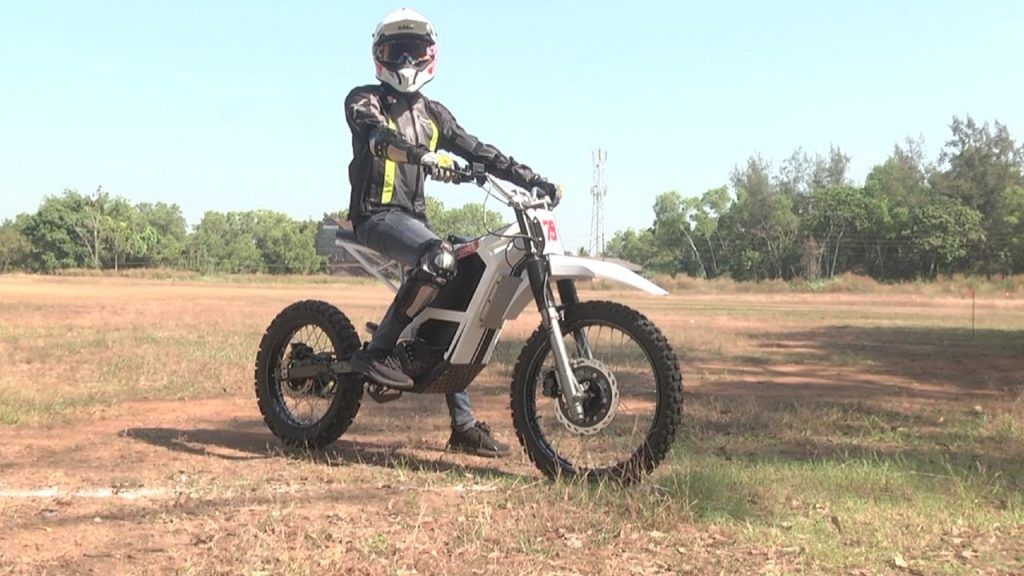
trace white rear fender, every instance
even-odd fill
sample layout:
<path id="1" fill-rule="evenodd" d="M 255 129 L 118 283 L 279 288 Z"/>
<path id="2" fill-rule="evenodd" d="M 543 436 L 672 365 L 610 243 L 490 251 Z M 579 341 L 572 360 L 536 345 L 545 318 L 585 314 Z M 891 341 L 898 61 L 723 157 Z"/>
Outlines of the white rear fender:
<path id="1" fill-rule="evenodd" d="M 563 278 L 579 278 L 583 279 L 602 278 L 616 281 L 655 295 L 663 296 L 669 294 L 664 289 L 635 273 L 616 263 L 579 257 L 552 254 L 548 256 L 552 278 L 557 280 Z"/>

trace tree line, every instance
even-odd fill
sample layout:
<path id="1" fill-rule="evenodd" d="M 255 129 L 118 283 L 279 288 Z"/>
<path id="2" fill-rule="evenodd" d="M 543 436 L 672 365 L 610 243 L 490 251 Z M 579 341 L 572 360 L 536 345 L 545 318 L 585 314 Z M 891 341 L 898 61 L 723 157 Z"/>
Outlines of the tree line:
<path id="1" fill-rule="evenodd" d="M 824 156 L 796 151 L 776 168 L 756 154 L 732 172 L 729 184 L 689 198 L 673 190 L 655 198 L 653 223 L 646 229 L 618 231 L 607 244 L 605 254 L 638 263 L 650 272 L 743 280 L 804 278 L 812 281 L 851 272 L 886 280 L 927 278 L 956 273 L 1003 275 L 1024 273 L 1024 147 L 1018 146 L 1002 123 L 980 124 L 968 117 L 952 119 L 951 136 L 933 162 L 924 157 L 923 142 L 911 140 L 896 145 L 887 160 L 873 167 L 861 185 L 853 182 L 848 173 L 851 158 L 835 146 Z M 206 273 L 274 273 L 306 274 L 324 271 L 328 263 L 314 248 L 318 220 L 297 220 L 275 211 L 207 212 L 191 231 L 176 203 L 133 203 L 99 189 L 92 196 L 72 190 L 45 198 L 36 212 L 0 223 L 0 273 L 12 270 L 47 273 L 69 268 L 113 269 L 145 267 L 183 268 Z M 441 202 L 428 197 L 427 215 L 438 234 L 480 235 L 500 223 L 500 215 L 475 203 L 447 210 Z M 331 216 L 345 219 L 344 210 Z"/>
<path id="2" fill-rule="evenodd" d="M 46 197 L 35 213 L 24 213 L 0 223 L 0 273 L 16 270 L 49 274 L 64 269 L 178 268 L 207 273 L 243 273 L 308 274 L 327 271 L 327 258 L 316 251 L 315 242 L 319 221 L 294 219 L 286 214 L 268 210 L 225 212 L 208 211 L 191 231 L 178 205 L 165 203 L 132 203 L 121 197 L 112 196 L 100 188 L 91 196 L 67 189 L 61 195 Z M 500 223 L 500 215 L 475 203 L 448 210 L 440 201 L 428 199 L 428 216 L 438 234 L 481 234 Z M 348 218 L 344 210 L 324 216 L 339 219 Z"/>
<path id="3" fill-rule="evenodd" d="M 1004 124 L 979 124 L 970 117 L 952 119 L 950 137 L 933 163 L 924 157 L 922 141 L 906 140 L 882 163 L 873 167 L 862 184 L 855 184 L 848 175 L 850 157 L 834 146 L 826 156 L 810 156 L 799 149 L 776 168 L 756 154 L 732 173 L 729 184 L 690 198 L 673 191 L 661 194 L 654 200 L 654 221 L 647 229 L 618 231 L 606 245 L 606 255 L 630 260 L 653 272 L 710 278 L 726 276 L 738 280 L 805 278 L 815 280 L 852 272 L 883 280 L 928 279 L 945 274 L 1011 275 L 1024 273 L 1024 148 L 1014 142 Z"/>

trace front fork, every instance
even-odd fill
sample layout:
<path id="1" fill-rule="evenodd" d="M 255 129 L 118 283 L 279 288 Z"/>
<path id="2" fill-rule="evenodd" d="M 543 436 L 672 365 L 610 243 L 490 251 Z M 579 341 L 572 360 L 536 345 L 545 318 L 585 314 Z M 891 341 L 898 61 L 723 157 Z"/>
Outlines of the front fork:
<path id="1" fill-rule="evenodd" d="M 534 297 L 544 325 L 548 332 L 550 344 L 554 355 L 560 391 L 565 405 L 569 408 L 574 419 L 582 420 L 584 416 L 582 401 L 584 396 L 582 387 L 576 379 L 569 358 L 562 332 L 559 313 L 547 278 L 546 261 L 541 257 L 535 255 L 525 264 Z M 578 300 L 572 280 L 564 280 L 558 282 L 560 295 L 564 304 L 575 304 Z M 589 346 L 581 330 L 576 336 L 576 344 L 581 356 L 587 358 L 591 357 Z"/>
<path id="2" fill-rule="evenodd" d="M 556 281 L 559 294 L 559 299 L 564 307 L 574 306 L 579 303 L 579 299 L 575 284 L 572 279 L 563 279 Z M 587 335 L 583 330 L 576 330 L 574 334 L 578 356 L 592 361 L 593 355 Z"/>

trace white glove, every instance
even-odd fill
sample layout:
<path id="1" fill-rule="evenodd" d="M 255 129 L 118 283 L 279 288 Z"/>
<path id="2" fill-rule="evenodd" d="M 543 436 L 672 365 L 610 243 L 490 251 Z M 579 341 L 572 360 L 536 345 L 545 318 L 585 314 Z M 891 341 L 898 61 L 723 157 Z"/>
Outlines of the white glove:
<path id="1" fill-rule="evenodd" d="M 445 153 L 429 152 L 422 156 L 419 163 L 424 166 L 433 167 L 449 170 L 455 169 L 457 165 L 454 158 Z"/>
<path id="2" fill-rule="evenodd" d="M 454 158 L 447 154 L 443 153 L 428 152 L 420 160 L 420 164 L 426 167 L 430 176 L 434 180 L 449 183 L 454 181 L 456 177 L 455 171 L 459 168 Z"/>

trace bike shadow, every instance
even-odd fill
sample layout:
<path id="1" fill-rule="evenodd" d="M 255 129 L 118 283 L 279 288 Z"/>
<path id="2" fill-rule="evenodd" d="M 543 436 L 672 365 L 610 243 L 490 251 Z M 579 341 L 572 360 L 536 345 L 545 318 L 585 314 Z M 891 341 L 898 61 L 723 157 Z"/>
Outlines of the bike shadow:
<path id="1" fill-rule="evenodd" d="M 175 452 L 201 456 L 209 456 L 232 461 L 242 461 L 281 458 L 303 459 L 327 466 L 338 467 L 353 465 L 366 465 L 389 469 L 421 472 L 471 474 L 480 478 L 530 480 L 528 477 L 496 468 L 454 461 L 450 457 L 462 458 L 444 450 L 436 449 L 437 457 L 425 457 L 411 452 L 409 447 L 400 443 L 373 443 L 343 438 L 320 450 L 289 448 L 252 424 L 252 430 L 243 429 L 138 427 L 125 429 L 120 433 L 121 437 L 140 441 Z"/>

